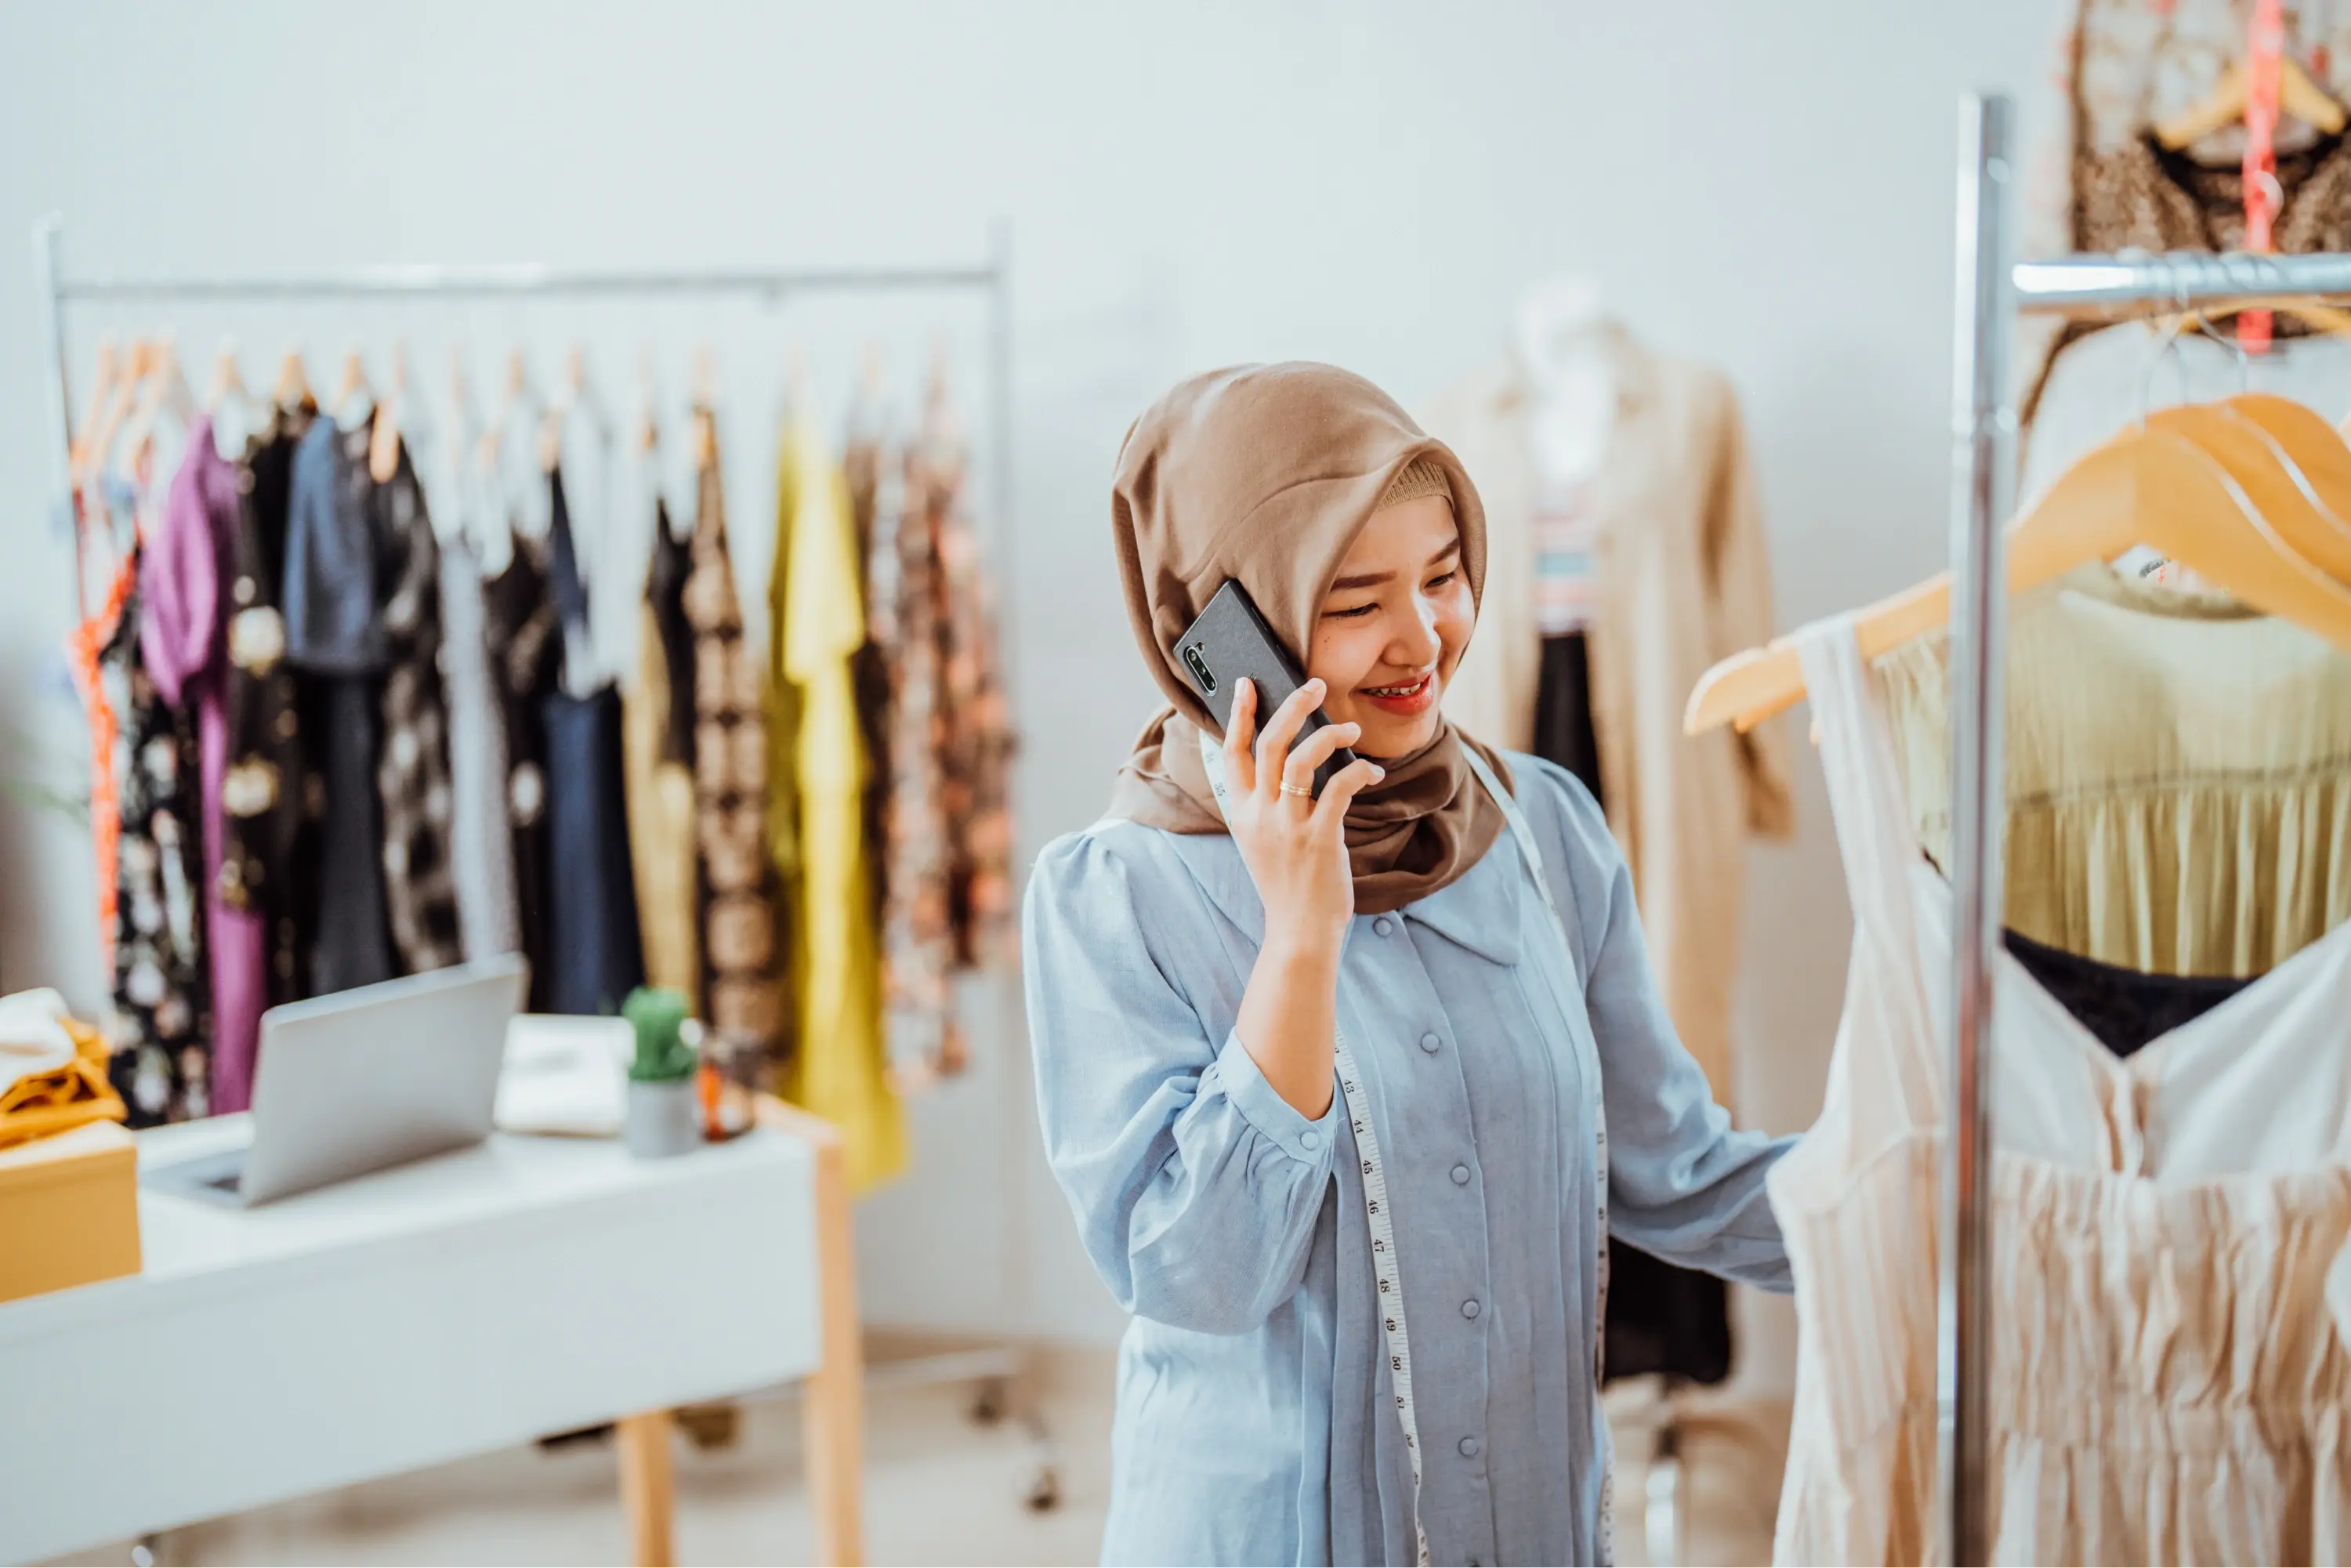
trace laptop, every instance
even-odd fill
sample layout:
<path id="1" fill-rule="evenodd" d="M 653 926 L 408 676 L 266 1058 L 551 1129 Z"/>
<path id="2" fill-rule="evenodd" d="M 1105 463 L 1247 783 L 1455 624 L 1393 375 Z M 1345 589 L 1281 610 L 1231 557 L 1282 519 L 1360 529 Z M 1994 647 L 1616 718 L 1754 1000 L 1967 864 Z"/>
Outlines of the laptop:
<path id="1" fill-rule="evenodd" d="M 261 1018 L 249 1145 L 142 1171 L 145 1185 L 232 1206 L 251 1207 L 485 1141 L 490 1131 L 508 1023 L 524 1001 L 528 967 L 519 956 L 508 955 L 269 1009 Z"/>

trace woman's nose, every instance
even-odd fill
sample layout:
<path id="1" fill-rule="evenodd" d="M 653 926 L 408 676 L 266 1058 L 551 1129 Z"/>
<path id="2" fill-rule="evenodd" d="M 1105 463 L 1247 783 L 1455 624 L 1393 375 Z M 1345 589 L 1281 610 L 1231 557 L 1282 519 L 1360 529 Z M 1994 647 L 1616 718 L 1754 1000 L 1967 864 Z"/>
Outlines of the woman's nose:
<path id="1" fill-rule="evenodd" d="M 1425 598 L 1416 601 L 1414 613 L 1387 652 L 1388 662 L 1404 666 L 1419 667 L 1434 663 L 1441 648 L 1441 640 L 1438 634 L 1437 607 Z"/>

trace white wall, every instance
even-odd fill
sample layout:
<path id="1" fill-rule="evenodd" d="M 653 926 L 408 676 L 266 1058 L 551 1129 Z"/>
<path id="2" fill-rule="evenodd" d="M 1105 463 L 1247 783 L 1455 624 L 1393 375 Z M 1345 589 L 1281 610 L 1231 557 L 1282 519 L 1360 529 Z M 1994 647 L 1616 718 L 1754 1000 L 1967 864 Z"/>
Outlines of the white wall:
<path id="1" fill-rule="evenodd" d="M 71 774 L 78 730 L 54 653 L 71 614 L 67 544 L 45 521 L 50 473 L 37 311 L 22 236 L 38 213 L 65 214 L 70 268 L 249 272 L 385 260 L 538 260 L 596 267 L 961 259 L 978 255 L 991 217 L 1012 220 L 1017 253 L 1017 674 L 1024 850 L 1092 819 L 1151 692 L 1129 644 L 1106 541 L 1108 469 L 1126 422 L 1177 375 L 1226 361 L 1311 356 L 1361 370 L 1411 402 L 1498 349 L 1516 290 L 1558 271 L 1586 274 L 1650 340 L 1724 364 L 1748 400 L 1786 624 L 1856 602 L 1923 576 L 1938 559 L 1946 509 L 1955 96 L 1970 85 L 2033 86 L 2059 22 L 2052 0 L 1407 5 L 571 5 L 173 7 L 103 4 L 0 10 L 0 768 Z M 997 1041 L 989 1073 L 918 1106 L 919 1174 L 867 1207 L 862 1231 L 869 1303 L 881 1317 L 1099 1333 L 1114 1324 L 1023 1125 L 999 1112 L 1026 1099 L 1017 1041 Z M 783 340 L 808 338 L 821 383 L 844 383 L 860 335 L 886 329 L 905 366 L 935 318 L 970 345 L 974 317 L 947 303 L 898 315 L 614 305 L 78 316 L 77 374 L 98 329 L 178 323 L 200 360 L 224 326 L 240 330 L 256 376 L 298 330 L 324 378 L 345 340 L 462 339 L 482 367 L 519 336 L 545 366 L 578 333 L 613 368 L 653 340 L 674 385 L 695 336 L 717 336 L 727 375 L 735 516 L 748 580 L 765 572 L 768 432 Z M 1815 772 L 1804 767 L 1800 841 L 1756 855 L 1742 1009 L 1747 1107 L 1764 1124 L 1792 1130 L 1810 1117 L 1838 1005 L 1848 919 Z M 12 800 L 0 810 L 0 977 L 98 998 L 87 851 L 73 827 Z M 1772 1317 L 1754 1342 L 1757 1376 L 1785 1376 L 1787 1321 Z"/>

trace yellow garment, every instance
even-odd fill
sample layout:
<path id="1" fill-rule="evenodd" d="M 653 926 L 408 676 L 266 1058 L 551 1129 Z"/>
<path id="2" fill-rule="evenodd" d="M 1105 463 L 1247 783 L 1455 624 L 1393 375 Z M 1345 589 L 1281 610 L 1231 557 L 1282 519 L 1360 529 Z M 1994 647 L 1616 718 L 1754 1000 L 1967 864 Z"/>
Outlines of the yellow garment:
<path id="1" fill-rule="evenodd" d="M 652 606 L 642 605 L 638 681 L 623 693 L 623 749 L 626 811 L 648 986 L 675 989 L 691 998 L 700 997 L 695 779 L 692 768 L 682 762 L 664 762 L 661 757 L 673 699 L 664 649 Z"/>
<path id="2" fill-rule="evenodd" d="M 786 1075 L 785 1097 L 833 1122 L 843 1130 L 852 1185 L 861 1190 L 899 1173 L 906 1160 L 901 1107 L 887 1081 L 878 934 L 872 910 L 862 796 L 869 766 L 858 719 L 850 660 L 864 638 L 862 577 L 845 480 L 804 418 L 795 417 L 786 434 L 779 467 L 778 541 L 771 592 L 769 748 L 771 840 L 785 883 L 799 1021 L 798 1046 Z M 778 801 L 789 802 L 789 821 L 776 821 Z"/>
<path id="3" fill-rule="evenodd" d="M 2011 604 L 2006 684 L 2006 925 L 2032 940 L 2111 965 L 2158 974 L 2247 977 L 2265 973 L 2351 915 L 2351 657 L 2290 622 L 2260 616 L 2219 595 L 2159 587 L 2092 565 Z M 1900 648 L 1877 660 L 1921 845 L 1937 865 L 1947 865 L 1950 835 L 1946 637 Z"/>
<path id="4" fill-rule="evenodd" d="M 100 1030 L 64 1014 L 62 1000 L 49 990 L 7 998 L 9 1018 L 26 1027 L 0 1030 L 0 1149 L 104 1120 L 123 1121 L 127 1109 L 107 1076 L 110 1050 Z M 70 1046 L 71 1054 L 60 1062 L 54 1037 L 60 1029 Z"/>

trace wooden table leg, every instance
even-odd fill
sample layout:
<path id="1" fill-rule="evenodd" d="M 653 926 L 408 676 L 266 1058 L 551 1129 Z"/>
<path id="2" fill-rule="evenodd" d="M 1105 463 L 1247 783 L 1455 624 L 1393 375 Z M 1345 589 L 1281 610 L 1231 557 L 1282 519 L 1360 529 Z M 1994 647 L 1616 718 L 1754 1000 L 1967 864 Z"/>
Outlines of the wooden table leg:
<path id="1" fill-rule="evenodd" d="M 862 1354 L 856 1296 L 852 1218 L 844 1150 L 839 1131 L 830 1123 L 778 1101 L 764 1098 L 759 1106 L 761 1123 L 807 1140 L 815 1151 L 821 1359 L 804 1389 L 804 1449 L 814 1529 L 814 1562 L 851 1568 L 862 1563 Z"/>
<path id="2" fill-rule="evenodd" d="M 674 1537 L 674 1507 L 672 1414 L 665 1409 L 623 1417 L 617 1424 L 619 1468 L 623 1506 L 630 1529 L 634 1563 L 642 1568 L 668 1568 L 675 1563 Z"/>

